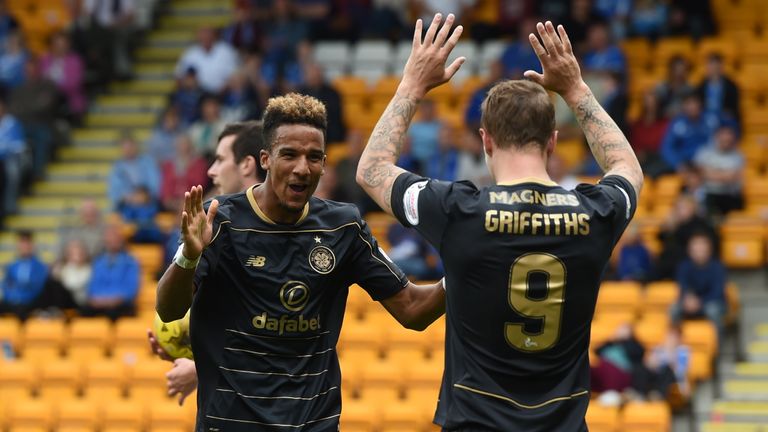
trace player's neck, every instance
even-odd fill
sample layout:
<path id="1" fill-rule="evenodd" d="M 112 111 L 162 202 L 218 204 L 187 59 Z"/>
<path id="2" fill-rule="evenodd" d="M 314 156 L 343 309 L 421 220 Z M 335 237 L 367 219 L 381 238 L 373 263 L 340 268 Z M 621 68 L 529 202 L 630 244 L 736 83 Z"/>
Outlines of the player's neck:
<path id="1" fill-rule="evenodd" d="M 552 181 L 546 169 L 546 161 L 540 154 L 524 152 L 497 151 L 493 158 L 494 175 L 496 184 L 512 183 L 523 178 L 535 178 Z"/>

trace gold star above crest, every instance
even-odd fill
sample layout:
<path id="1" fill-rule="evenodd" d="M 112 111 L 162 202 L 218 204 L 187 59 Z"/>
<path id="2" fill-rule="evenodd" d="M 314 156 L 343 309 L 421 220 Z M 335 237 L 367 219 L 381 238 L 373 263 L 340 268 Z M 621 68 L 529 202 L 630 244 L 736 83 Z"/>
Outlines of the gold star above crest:
<path id="1" fill-rule="evenodd" d="M 315 236 L 314 239 L 315 243 L 320 244 L 321 242 L 321 238 L 319 236 Z"/>

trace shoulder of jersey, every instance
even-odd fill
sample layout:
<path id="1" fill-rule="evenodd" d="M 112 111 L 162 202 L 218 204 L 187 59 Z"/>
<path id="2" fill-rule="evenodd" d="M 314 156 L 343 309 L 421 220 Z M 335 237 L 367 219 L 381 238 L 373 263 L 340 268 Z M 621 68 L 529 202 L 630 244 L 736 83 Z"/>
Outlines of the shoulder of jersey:
<path id="1" fill-rule="evenodd" d="M 358 222 L 362 219 L 359 210 L 354 204 L 324 199 L 313 197 L 310 203 L 311 215 L 319 217 L 326 221 L 331 221 L 339 223 Z"/>
<path id="2" fill-rule="evenodd" d="M 245 200 L 247 203 L 245 192 L 238 192 L 238 193 L 223 195 L 216 196 L 204 202 L 204 207 L 206 210 L 206 212 L 214 198 L 217 200 L 219 204 L 217 215 L 226 216 L 228 217 L 232 207 L 236 204 L 235 203 L 241 200 Z"/>

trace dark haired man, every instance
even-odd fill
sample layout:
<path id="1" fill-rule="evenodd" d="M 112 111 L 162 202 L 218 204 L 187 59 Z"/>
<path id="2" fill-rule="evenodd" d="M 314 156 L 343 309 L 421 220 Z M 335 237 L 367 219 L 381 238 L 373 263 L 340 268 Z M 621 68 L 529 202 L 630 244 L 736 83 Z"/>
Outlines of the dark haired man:
<path id="1" fill-rule="evenodd" d="M 446 59 L 460 37 L 461 26 L 451 33 L 454 17 L 450 14 L 441 29 L 442 17 L 438 13 L 422 39 L 422 22 L 417 21 L 411 54 L 396 93 L 375 128 L 358 167 L 358 182 L 381 206 L 405 225 L 413 227 L 439 251 L 446 270 L 446 363 L 435 421 L 447 431 L 488 431 L 492 430 L 561 431 L 587 430 L 584 417 L 589 401 L 589 336 L 600 280 L 613 248 L 631 218 L 644 177 L 627 140 L 584 83 L 569 40 L 562 26 L 556 31 L 550 22 L 536 25 L 544 46 L 532 33 L 528 37 L 543 67 L 543 75 L 529 70 L 524 75 L 532 81 L 502 81 L 491 88 L 483 103 L 480 133 L 494 185 L 480 189 L 468 182 L 442 182 L 420 177 L 395 166 L 411 120 L 419 103 L 430 89 L 449 80 L 462 64 L 461 57 L 445 68 Z M 545 87 L 560 94 L 575 113 L 595 157 L 607 174 L 598 185 L 581 185 L 571 192 L 551 181 L 545 168 L 556 143 L 554 108 Z"/>
<path id="2" fill-rule="evenodd" d="M 305 430 L 310 431 L 338 431 L 341 406 L 340 371 L 335 348 L 342 322 L 349 285 L 357 283 L 386 308 L 404 327 L 421 330 L 444 313 L 444 291 L 441 283 L 422 287 L 411 284 L 383 253 L 354 206 L 312 197 L 325 167 L 326 108 L 314 98 L 291 94 L 269 100 L 262 123 L 265 148 L 260 153 L 260 164 L 267 172 L 264 182 L 239 193 L 214 199 L 205 210 L 200 186 L 186 194 L 182 223 L 183 246 L 158 284 L 157 311 L 164 321 L 182 318 L 191 304 L 190 329 L 199 382 L 197 431 Z"/>

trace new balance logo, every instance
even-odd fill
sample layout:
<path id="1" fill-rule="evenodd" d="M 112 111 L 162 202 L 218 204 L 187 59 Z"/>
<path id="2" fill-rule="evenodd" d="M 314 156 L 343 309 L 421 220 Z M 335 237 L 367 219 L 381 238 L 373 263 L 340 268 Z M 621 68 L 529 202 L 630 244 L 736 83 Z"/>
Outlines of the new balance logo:
<path id="1" fill-rule="evenodd" d="M 262 267 L 265 265 L 266 257 L 262 256 L 250 256 L 246 262 L 245 261 L 245 266 L 248 267 Z"/>

